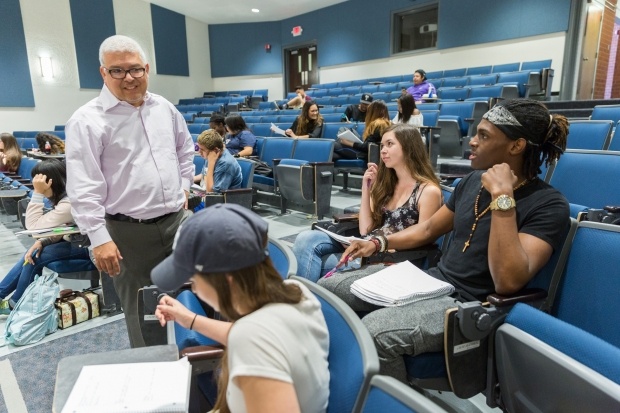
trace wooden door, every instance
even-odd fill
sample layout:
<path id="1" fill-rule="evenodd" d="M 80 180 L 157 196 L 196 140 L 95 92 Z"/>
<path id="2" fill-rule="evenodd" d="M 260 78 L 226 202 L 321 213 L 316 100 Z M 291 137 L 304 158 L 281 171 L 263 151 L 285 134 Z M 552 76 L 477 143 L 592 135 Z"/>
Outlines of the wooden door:
<path id="1" fill-rule="evenodd" d="M 594 85 L 596 73 L 597 57 L 603 10 L 595 5 L 589 4 L 587 10 L 586 25 L 584 33 L 582 52 L 579 73 L 578 82 L 577 99 L 582 100 L 593 99 Z"/>
<path id="2" fill-rule="evenodd" d="M 288 67 L 286 83 L 287 87 L 287 92 L 293 92 L 297 86 L 301 85 L 306 90 L 313 84 L 318 83 L 317 51 L 316 45 L 310 45 L 286 50 Z"/>

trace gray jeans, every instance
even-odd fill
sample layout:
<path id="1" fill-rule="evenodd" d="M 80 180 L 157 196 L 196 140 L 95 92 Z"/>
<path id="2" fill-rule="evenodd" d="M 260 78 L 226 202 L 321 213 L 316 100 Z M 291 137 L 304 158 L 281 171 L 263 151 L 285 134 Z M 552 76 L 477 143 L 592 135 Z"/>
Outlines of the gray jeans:
<path id="1" fill-rule="evenodd" d="M 447 296 L 415 302 L 407 305 L 395 307 L 379 307 L 361 300 L 350 292 L 350 287 L 353 282 L 384 268 L 383 263 L 364 267 L 358 270 L 338 272 L 328 279 L 322 278 L 317 283 L 344 300 L 354 311 L 371 313 L 363 317 L 362 322 L 368 328 L 376 347 L 380 362 L 380 373 L 394 377 L 407 384 L 407 375 L 403 355 L 416 355 L 428 352 L 443 351 L 443 343 L 444 321 L 446 310 L 457 306 L 454 298 Z"/>

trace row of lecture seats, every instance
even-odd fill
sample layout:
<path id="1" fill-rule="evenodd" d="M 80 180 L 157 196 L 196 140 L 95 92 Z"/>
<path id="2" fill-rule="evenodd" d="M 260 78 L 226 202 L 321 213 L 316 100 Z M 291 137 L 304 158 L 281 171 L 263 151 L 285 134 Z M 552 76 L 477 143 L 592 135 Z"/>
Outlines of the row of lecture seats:
<path id="1" fill-rule="evenodd" d="M 42 132 L 52 134 L 58 137 L 63 140 L 65 139 L 65 135 L 64 128 L 63 130 L 45 131 L 14 131 L 12 132 L 13 136 L 19 139 L 20 138 L 34 138 L 37 134 Z"/>
<path id="2" fill-rule="evenodd" d="M 482 66 L 469 68 L 464 68 L 444 70 L 428 72 L 426 74 L 427 79 L 434 79 L 454 77 L 459 77 L 475 75 L 483 75 L 506 72 L 529 71 L 542 71 L 543 69 L 550 68 L 552 60 L 546 60 L 518 63 L 520 62 L 506 64 Z M 326 89 L 340 87 L 361 86 L 377 82 L 384 83 L 397 83 L 412 80 L 413 74 L 399 75 L 337 82 L 314 84 L 310 85 L 312 89 Z"/>
<path id="3" fill-rule="evenodd" d="M 549 263 L 529 285 L 539 290 L 524 291 L 519 300 L 529 304 L 516 304 L 496 295 L 489 297 L 490 307 L 484 307 L 478 302 L 459 304 L 454 330 L 459 336 L 453 339 L 452 329 L 446 330 L 447 338 L 444 353 L 421 355 L 407 358 L 420 360 L 417 364 L 407 363 L 411 380 L 422 388 L 452 391 L 459 397 L 468 398 L 483 391 L 488 405 L 511 411 L 537 412 L 554 410 L 606 412 L 619 410 L 620 402 L 620 332 L 609 318 L 609 314 L 617 314 L 620 304 L 614 295 L 608 292 L 620 289 L 620 278 L 615 270 L 620 264 L 620 226 L 571 220 L 563 248 L 555 252 Z M 406 404 L 402 399 L 420 395 L 411 389 L 398 384 L 398 391 L 384 394 L 378 388 L 371 403 L 372 382 L 377 382 L 378 360 L 372 341 L 358 318 L 345 303 L 321 287 L 309 281 L 294 277 L 307 286 L 320 301 L 330 334 L 330 392 L 328 412 L 401 411 L 442 411 L 425 398 L 418 401 L 426 406 Z M 190 355 L 196 374 L 207 371 L 199 365 L 198 353 L 221 357 L 221 348 L 187 348 L 198 345 L 218 345 L 211 340 L 178 326 L 169 326 L 183 355 Z M 191 292 L 185 290 L 177 298 L 194 311 L 205 315 L 203 307 Z M 425 365 L 435 365 L 433 370 L 423 369 Z M 279 271 L 284 278 L 291 272 Z M 441 387 L 439 378 L 447 387 Z"/>
<path id="4" fill-rule="evenodd" d="M 220 91 L 213 92 L 211 91 L 203 93 L 203 97 L 207 98 L 212 97 L 231 97 L 242 96 L 261 97 L 261 99 L 265 101 L 268 100 L 268 89 L 258 89 L 254 90 L 242 90 Z"/>

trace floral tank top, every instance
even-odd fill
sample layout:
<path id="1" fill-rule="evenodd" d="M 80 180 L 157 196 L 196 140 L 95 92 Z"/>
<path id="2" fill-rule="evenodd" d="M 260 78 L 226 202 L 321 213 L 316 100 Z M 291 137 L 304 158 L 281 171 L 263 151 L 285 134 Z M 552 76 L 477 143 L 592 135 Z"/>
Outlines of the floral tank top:
<path id="1" fill-rule="evenodd" d="M 426 185 L 421 186 L 419 181 L 414 188 L 408 200 L 401 206 L 393 210 L 389 210 L 384 207 L 383 210 L 383 225 L 370 233 L 376 235 L 380 234 L 386 236 L 403 230 L 418 223 L 419 217 L 418 201 Z"/>

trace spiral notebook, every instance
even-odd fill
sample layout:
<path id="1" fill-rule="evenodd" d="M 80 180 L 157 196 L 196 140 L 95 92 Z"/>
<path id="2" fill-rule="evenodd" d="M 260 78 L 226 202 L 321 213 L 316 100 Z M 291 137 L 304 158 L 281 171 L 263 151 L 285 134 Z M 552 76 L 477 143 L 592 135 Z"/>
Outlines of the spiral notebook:
<path id="1" fill-rule="evenodd" d="M 388 266 L 384 269 L 354 282 L 350 289 L 352 294 L 365 301 L 380 306 L 399 306 L 422 300 L 439 297 L 450 294 L 454 291 L 454 286 L 429 275 L 408 261 Z"/>
<path id="2" fill-rule="evenodd" d="M 88 365 L 83 367 L 64 407 L 61 413 L 105 413 L 112 412 L 135 413 L 174 413 L 187 412 L 189 407 L 189 395 L 191 375 L 191 366 L 186 357 L 176 361 L 94 365 Z"/>

